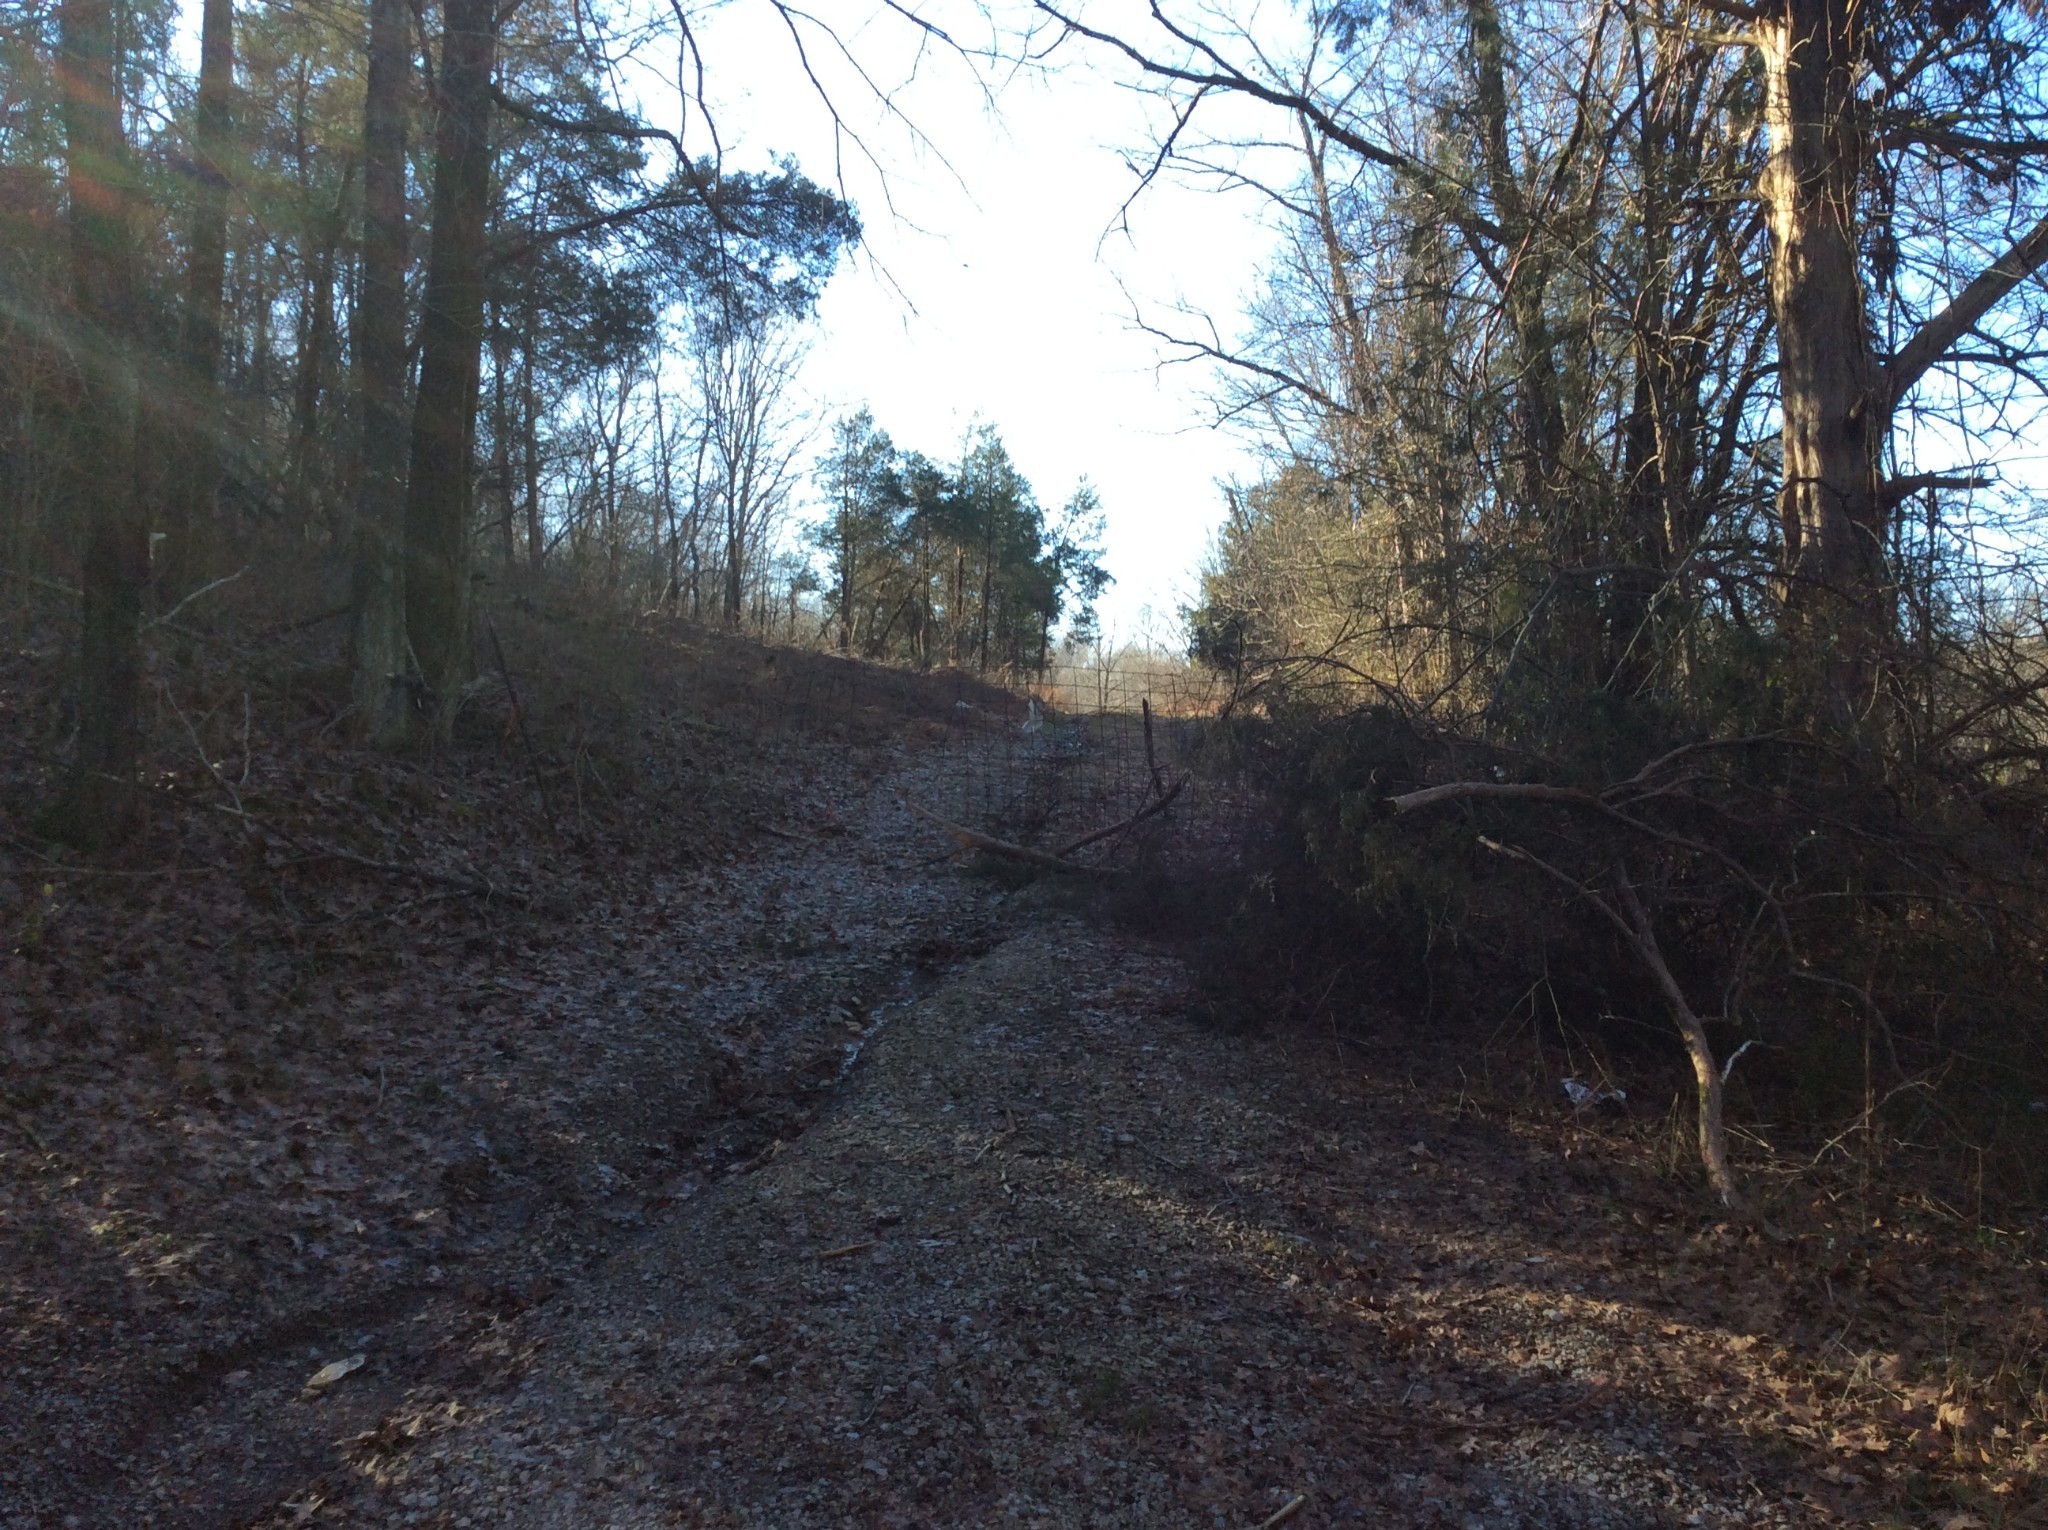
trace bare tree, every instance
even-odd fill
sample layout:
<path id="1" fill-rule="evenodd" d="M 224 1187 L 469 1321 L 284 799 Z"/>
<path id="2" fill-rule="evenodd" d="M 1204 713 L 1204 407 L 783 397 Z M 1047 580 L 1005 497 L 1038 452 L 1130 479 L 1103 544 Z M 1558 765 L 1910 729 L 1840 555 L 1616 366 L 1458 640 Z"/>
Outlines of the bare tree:
<path id="1" fill-rule="evenodd" d="M 805 424 L 794 405 L 789 386 L 801 362 L 803 344 L 785 321 L 723 308 L 699 323 L 694 355 L 694 405 L 705 445 L 705 503 L 698 515 L 720 527 L 721 617 L 730 626 L 745 620 L 750 583 L 764 570 L 763 554 L 769 549 L 798 480 L 797 461 L 806 444 Z"/>

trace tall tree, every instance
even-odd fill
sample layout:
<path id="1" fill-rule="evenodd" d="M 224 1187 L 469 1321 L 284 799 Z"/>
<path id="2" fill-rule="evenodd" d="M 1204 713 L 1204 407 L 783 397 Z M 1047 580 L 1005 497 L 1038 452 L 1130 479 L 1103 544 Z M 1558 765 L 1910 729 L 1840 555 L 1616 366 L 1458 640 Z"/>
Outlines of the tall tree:
<path id="1" fill-rule="evenodd" d="M 180 357 L 186 378 L 180 390 L 183 411 L 166 499 L 158 579 L 161 594 L 174 599 L 189 590 L 204 566 L 221 474 L 222 395 L 220 379 L 231 179 L 228 168 L 235 156 L 233 111 L 235 48 L 233 0 L 205 0 L 202 6 L 200 72 L 192 133 L 192 172 L 195 184 L 186 271 Z"/>
<path id="2" fill-rule="evenodd" d="M 407 639 L 404 559 L 406 438 L 405 424 L 407 220 L 405 127 L 410 65 L 410 12 L 404 0 L 370 0 L 363 138 L 364 224 L 360 262 L 360 294 L 354 320 L 354 362 L 361 435 L 354 562 L 351 673 L 354 711 L 360 728 L 369 736 L 384 736 L 404 721 L 404 683 L 412 667 Z"/>
<path id="3" fill-rule="evenodd" d="M 485 238 L 490 209 L 492 84 L 500 18 L 495 0 L 451 0 L 446 4 L 437 91 L 439 107 L 435 144 L 430 242 L 420 327 L 420 378 L 414 407 L 405 509 L 405 626 L 437 732 L 446 734 L 468 669 L 469 537 L 474 474 L 472 462 L 487 291 Z"/>
<path id="4" fill-rule="evenodd" d="M 832 567 L 832 599 L 838 627 L 838 647 L 843 654 L 856 650 L 864 584 L 872 584 L 879 569 L 869 567 L 889 557 L 888 542 L 896 513 L 906 502 L 896 467 L 896 451 L 889 435 L 876 426 L 871 411 L 864 405 L 858 412 L 835 423 L 832 450 L 823 463 L 822 480 L 831 507 L 823 538 Z"/>
<path id="5" fill-rule="evenodd" d="M 750 313 L 722 300 L 697 325 L 694 405 L 705 440 L 706 489 L 710 504 L 702 515 L 719 527 L 717 555 L 721 571 L 720 615 L 727 624 L 737 626 L 746 618 L 750 591 L 795 485 L 795 461 L 804 443 L 789 389 L 802 350 L 781 315 Z"/>
<path id="6" fill-rule="evenodd" d="M 1812 639 L 1829 648 L 1829 702 L 1843 721 L 1871 705 L 1873 679 L 1896 622 L 1886 557 L 1894 508 L 1941 474 L 1886 481 L 1885 460 L 1898 410 L 1928 370 L 1947 361 L 1985 318 L 2048 262 L 2048 218 L 2037 207 L 2044 113 L 2018 70 L 2035 45 L 2000 10 L 2040 12 L 2035 4 L 2003 8 L 1978 0 L 1886 5 L 1865 0 L 1776 0 L 1756 5 L 1705 0 L 1710 10 L 1746 21 L 1763 73 L 1771 153 L 1760 186 L 1772 233 L 1770 292 L 1778 352 L 1782 434 L 1781 518 L 1789 601 Z M 1916 157 L 1934 178 L 1955 181 L 1956 207 L 1999 255 L 1974 270 L 1954 253 L 1954 226 L 1937 231 L 1944 251 L 1930 287 L 1947 301 L 1906 335 L 1889 359 L 1878 353 L 1875 296 L 1895 296 L 1899 230 L 1872 216 L 1873 175 L 1895 182 L 1914 174 Z"/>
<path id="7" fill-rule="evenodd" d="M 139 205 L 136 171 L 123 126 L 117 84 L 120 63 L 115 0 L 61 0 L 58 19 L 71 285 L 80 373 L 71 465 L 73 495 L 84 521 L 78 748 L 68 791 L 58 810 L 56 828 L 80 842 L 102 842 L 119 834 L 134 798 L 132 777 L 140 752 L 141 620 L 149 573 L 148 521 L 138 482 L 140 324 L 136 273 Z"/>

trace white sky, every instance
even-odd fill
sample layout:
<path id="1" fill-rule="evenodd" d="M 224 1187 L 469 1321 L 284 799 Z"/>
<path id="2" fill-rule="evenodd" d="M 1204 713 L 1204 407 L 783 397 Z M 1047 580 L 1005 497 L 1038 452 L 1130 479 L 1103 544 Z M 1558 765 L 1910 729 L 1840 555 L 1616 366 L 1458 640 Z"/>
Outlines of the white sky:
<path id="1" fill-rule="evenodd" d="M 1272 240 L 1252 199 L 1160 182 L 1133 206 L 1128 233 L 1113 227 L 1138 177 L 1119 149 L 1140 158 L 1151 140 L 1144 102 L 1075 55 L 1063 70 L 1002 81 L 991 108 L 973 71 L 955 57 L 912 58 L 910 28 L 886 13 L 846 37 L 853 53 L 885 85 L 929 148 L 817 47 L 809 51 L 841 111 L 879 160 L 887 182 L 843 139 L 836 157 L 831 120 L 800 74 L 788 36 L 766 5 L 740 4 L 714 12 L 702 31 L 709 92 L 727 153 L 744 165 L 787 152 L 821 183 L 839 177 L 865 220 L 865 251 L 828 289 L 803 387 L 826 420 L 866 403 L 897 444 L 947 461 L 977 417 L 992 422 L 1049 510 L 1062 504 L 1084 474 L 1098 487 L 1108 517 L 1107 564 L 1117 581 L 1100 602 L 1106 629 L 1119 638 L 1169 634 L 1223 507 L 1217 480 L 1252 473 L 1243 442 L 1209 427 L 1204 395 L 1214 379 L 1196 366 L 1158 367 L 1166 348 L 1132 326 L 1133 305 L 1163 324 L 1177 302 L 1209 312 L 1229 335 Z"/>

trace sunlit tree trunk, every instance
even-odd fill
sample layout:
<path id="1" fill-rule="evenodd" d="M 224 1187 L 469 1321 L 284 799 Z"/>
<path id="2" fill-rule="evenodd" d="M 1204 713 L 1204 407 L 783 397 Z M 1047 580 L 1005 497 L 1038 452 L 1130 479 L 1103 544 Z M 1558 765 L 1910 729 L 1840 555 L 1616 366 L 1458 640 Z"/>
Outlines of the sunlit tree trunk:
<path id="1" fill-rule="evenodd" d="M 402 550 L 405 501 L 406 266 L 407 256 L 405 108 L 409 70 L 410 13 L 405 0 L 371 0 L 364 134 L 365 225 L 361 261 L 360 296 L 354 331 L 361 442 L 353 593 L 352 686 L 355 719 L 364 735 L 390 740 L 407 726 L 406 681 L 412 666 L 407 638 Z"/>
<path id="2" fill-rule="evenodd" d="M 486 280 L 484 261 L 491 163 L 489 133 L 497 34 L 495 0 L 449 0 L 444 11 L 431 233 L 420 342 L 420 377 L 414 412 L 405 507 L 405 623 L 438 733 L 445 736 L 453 720 L 456 697 L 468 673 L 468 545 L 473 487 L 473 435 L 479 389 Z"/>
<path id="3" fill-rule="evenodd" d="M 114 0 L 62 0 L 58 13 L 72 298 L 78 326 L 81 392 L 70 472 L 84 523 L 78 750 L 71 779 L 52 826 L 77 843 L 98 844 L 118 836 L 136 799 L 132 780 L 140 753 L 141 619 L 149 572 L 147 520 L 138 490 L 136 453 L 139 409 L 135 275 L 138 200 L 134 168 L 124 136 L 117 93 Z"/>
<path id="4" fill-rule="evenodd" d="M 1857 69 L 1864 53 L 1866 10 L 1854 0 L 1783 0 L 1756 30 L 1765 83 L 1771 154 L 1760 185 L 1772 233 L 1770 293 L 1778 341 L 1783 460 L 1780 506 L 1788 607 L 1808 638 L 1829 644 L 1828 703 L 1840 714 L 1862 711 L 1877 655 L 1889 628 L 1879 485 L 1880 455 L 1889 421 L 1878 360 L 1873 351 L 1858 263 L 1856 205 L 1865 147 L 1855 120 Z"/>

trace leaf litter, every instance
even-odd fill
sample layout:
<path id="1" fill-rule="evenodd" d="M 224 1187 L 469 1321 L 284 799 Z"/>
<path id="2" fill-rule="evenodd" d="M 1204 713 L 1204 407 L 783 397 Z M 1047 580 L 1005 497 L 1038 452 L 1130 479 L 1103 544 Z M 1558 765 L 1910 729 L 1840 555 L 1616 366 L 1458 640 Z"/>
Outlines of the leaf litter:
<path id="1" fill-rule="evenodd" d="M 1395 1044 L 1365 1061 L 1308 1036 L 1229 1037 L 1186 1020 L 1186 976 L 1169 953 L 1101 929 L 1056 893 L 961 876 L 907 804 L 942 800 L 959 761 L 947 701 L 879 677 L 867 706 L 818 706 L 795 733 L 757 698 L 813 661 L 701 635 L 646 662 L 695 672 L 695 686 L 635 701 L 633 752 L 589 751 L 621 718 L 579 713 L 544 736 L 556 820 L 543 823 L 528 762 L 479 725 L 458 771 L 348 749 L 316 708 L 217 706 L 244 757 L 164 763 L 151 838 L 116 865 L 65 863 L 10 830 L 0 860 L 12 936 L 0 974 L 0 1419 L 0 1520 L 10 1524 L 357 1525 L 2017 1525 L 2042 1522 L 2048 1307 L 2031 1239 L 1969 1236 L 1932 1215 L 1867 1222 L 1824 1198 L 1769 1227 L 1718 1226 L 1627 1129 L 1571 1107 L 1484 1113 L 1412 1085 Z M 0 667 L 14 714 L 47 712 L 57 682 L 31 644 Z M 0 748 L 9 813 L 48 787 L 24 734 Z"/>

